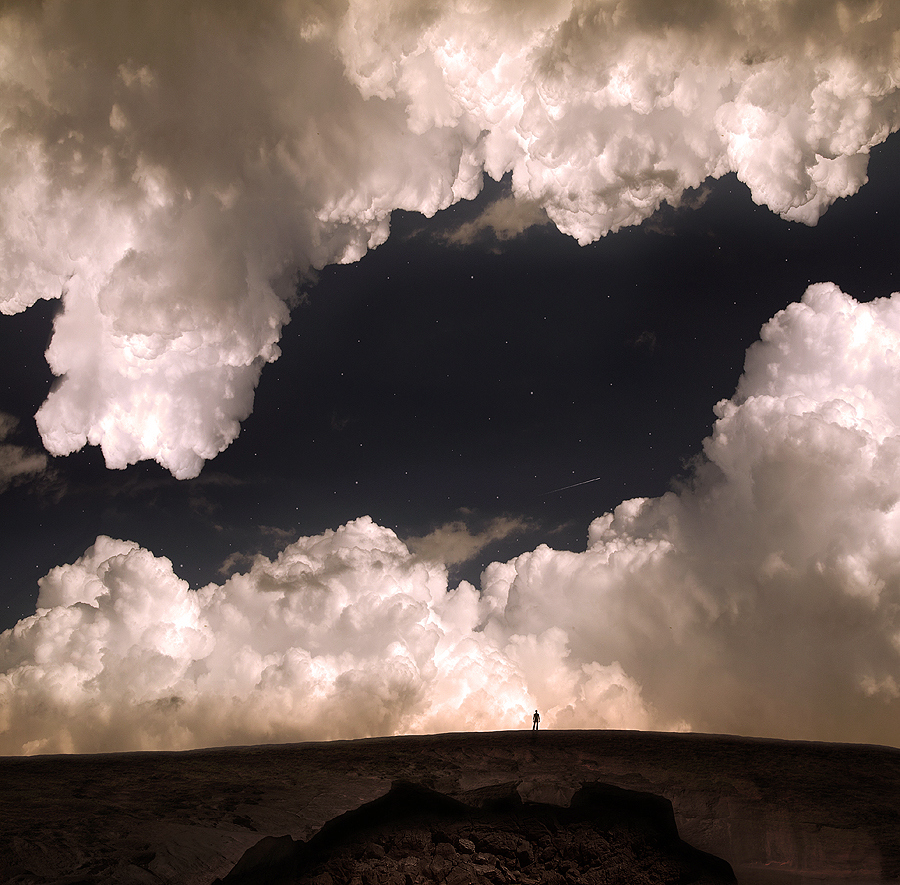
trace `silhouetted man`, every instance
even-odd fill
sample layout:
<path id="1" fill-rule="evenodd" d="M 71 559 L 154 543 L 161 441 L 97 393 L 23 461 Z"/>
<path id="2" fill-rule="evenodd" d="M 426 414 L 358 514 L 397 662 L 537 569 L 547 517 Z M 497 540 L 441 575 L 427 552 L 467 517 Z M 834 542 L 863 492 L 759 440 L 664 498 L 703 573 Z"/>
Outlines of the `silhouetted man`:
<path id="1" fill-rule="evenodd" d="M 536 709 L 533 716 L 533 729 L 534 731 L 538 730 L 540 719 L 540 715 Z"/>

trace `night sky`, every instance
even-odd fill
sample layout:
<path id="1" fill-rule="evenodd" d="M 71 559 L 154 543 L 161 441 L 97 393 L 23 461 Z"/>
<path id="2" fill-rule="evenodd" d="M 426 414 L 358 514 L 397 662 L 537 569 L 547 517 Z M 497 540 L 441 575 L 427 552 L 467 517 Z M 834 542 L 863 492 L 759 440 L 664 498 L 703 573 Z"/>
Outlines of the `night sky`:
<path id="1" fill-rule="evenodd" d="M 35 614 L 39 579 L 56 567 L 75 563 L 101 535 L 134 542 L 156 562 L 163 556 L 193 591 L 251 572 L 257 554 L 274 562 L 287 546 L 366 516 L 406 544 L 414 561 L 431 561 L 451 592 L 464 580 L 492 599 L 482 570 L 546 546 L 584 556 L 591 522 L 633 498 L 703 500 L 696 513 L 713 512 L 716 484 L 702 451 L 716 420 L 715 405 L 734 396 L 748 350 L 772 316 L 802 298 L 809 284 L 829 282 L 860 304 L 895 293 L 900 215 L 900 135 L 871 148 L 867 182 L 853 196 L 837 198 L 814 225 L 788 220 L 754 199 L 740 172 L 726 171 L 682 189 L 643 220 L 582 244 L 553 225 L 538 202 L 527 201 L 513 171 L 486 178 L 479 193 L 433 213 L 393 208 L 388 239 L 349 264 L 311 258 L 288 288 L 277 290 L 290 306 L 290 322 L 280 331 L 280 358 L 263 366 L 250 413 L 235 440 L 191 478 L 180 479 L 151 459 L 110 470 L 97 445 L 65 455 L 48 455 L 33 418 L 50 391 L 61 389 L 44 356 L 56 318 L 71 310 L 54 298 L 0 319 L 0 405 L 3 427 L 0 629 Z M 678 694 L 667 706 L 663 667 L 691 685 L 716 659 L 716 642 L 769 634 L 755 619 L 785 616 L 769 596 L 789 597 L 773 571 L 776 559 L 796 569 L 797 599 L 814 599 L 813 577 L 830 568 L 831 528 L 823 528 L 819 546 L 802 546 L 805 565 L 751 537 L 732 561 L 759 560 L 753 579 L 709 577 L 732 553 L 713 549 L 707 561 L 687 541 L 671 587 L 664 573 L 642 577 L 628 564 L 617 592 L 614 578 L 566 584 L 571 559 L 561 559 L 533 589 L 537 598 L 595 599 L 564 624 L 489 609 L 466 641 L 490 641 L 516 665 L 527 688 L 513 690 L 496 727 L 514 722 L 519 708 L 551 707 L 559 682 L 534 688 L 534 669 L 580 673 L 581 697 L 545 717 L 547 723 L 751 731 L 756 705 L 785 675 L 746 667 L 737 649 L 710 697 L 735 697 L 735 709 L 718 715 Z M 241 717 L 220 727 L 190 725 L 216 693 L 197 686 L 198 708 L 178 724 L 192 734 L 137 726 L 146 704 L 185 694 L 184 679 L 200 680 L 189 667 L 174 682 L 125 695 L 136 712 L 108 737 L 52 739 L 53 718 L 11 701 L 32 691 L 20 668 L 25 660 L 64 662 L 67 652 L 43 638 L 7 641 L 9 715 L 34 722 L 2 752 L 171 746 L 440 729 L 443 720 L 421 713 L 429 693 L 464 709 L 469 695 L 422 674 L 408 714 L 382 711 L 359 723 L 347 715 L 329 730 L 315 725 L 321 709 L 254 731 Z M 795 691 L 814 698 L 793 724 L 781 706 L 761 722 L 761 734 L 900 742 L 889 713 L 900 697 L 900 647 L 890 652 L 900 586 L 885 543 L 868 561 L 881 595 L 867 624 L 849 640 L 845 711 L 829 715 L 805 682 L 831 653 L 840 615 L 810 621 L 809 611 L 832 610 L 832 602 L 789 605 L 800 647 L 817 646 Z M 656 581 L 676 595 L 686 570 L 702 611 L 671 649 L 653 639 L 658 602 L 635 602 L 632 614 L 610 616 L 609 630 L 632 631 L 627 650 L 578 633 L 577 619 L 603 621 L 605 606 L 626 608 Z M 510 207 L 514 195 L 532 214 L 512 232 L 483 222 L 493 207 Z M 826 457 L 819 451 L 802 463 L 771 456 L 801 487 Z M 678 555 L 689 518 L 671 517 L 659 555 Z M 607 552 L 663 535 L 631 527 L 605 538 Z M 264 641 L 260 659 L 298 646 L 315 659 L 328 642 Z M 885 644 L 876 664 L 861 662 L 855 650 L 876 632 Z M 754 662 L 785 651 L 783 636 L 746 653 Z M 369 652 L 342 673 L 350 682 L 376 667 Z M 867 697 L 879 705 L 870 731 L 857 723 Z M 89 670 L 90 692 L 117 671 L 110 654 L 101 677 Z M 364 605 L 363 630 L 392 632 Z M 632 672 L 649 647 L 658 661 L 638 676 Z M 491 727 L 490 716 L 475 703 L 471 727 Z M 709 602 L 723 588 L 750 605 Z M 591 696 L 592 675 L 602 671 L 611 683 Z M 157 593 L 153 579 L 132 581 L 148 599 Z M 672 662 L 689 645 L 691 662 L 680 672 Z M 887 415 L 900 393 L 888 382 L 884 410 Z M 879 513 L 892 513 L 892 493 L 884 487 Z M 618 692 L 635 700 L 608 716 Z M 190 301 L 192 291 L 172 289 L 163 298 Z M 893 521 L 883 537 L 900 546 Z M 62 595 L 58 607 L 86 605 Z M 15 231 L 4 246 L 15 257 Z M 153 652 L 168 655 L 168 637 Z M 542 627 L 567 630 L 562 640 Z M 803 504 L 790 524 L 803 524 Z M 102 657 L 105 639 L 90 646 Z"/>
<path id="2" fill-rule="evenodd" d="M 364 514 L 408 539 L 460 519 L 477 532 L 498 517 L 520 519 L 522 527 L 458 568 L 458 575 L 473 581 L 487 561 L 514 556 L 542 541 L 561 549 L 583 550 L 588 522 L 629 497 L 661 495 L 684 471 L 712 427 L 714 403 L 733 394 L 747 349 L 766 320 L 793 301 L 813 282 L 832 281 L 862 302 L 897 290 L 895 253 L 900 225 L 900 144 L 896 136 L 872 152 L 868 184 L 853 199 L 838 201 L 815 227 L 783 221 L 755 204 L 734 175 L 704 184 L 705 203 L 697 210 L 662 208 L 651 220 L 582 248 L 548 223 L 505 243 L 487 232 L 472 246 L 451 246 L 445 236 L 509 187 L 489 180 L 479 197 L 426 219 L 417 213 L 394 212 L 390 239 L 355 265 L 327 267 L 304 292 L 281 341 L 282 357 L 263 372 L 253 410 L 236 442 L 192 480 L 179 482 L 152 462 L 109 473 L 96 447 L 51 461 L 52 478 L 8 489 L 3 496 L 4 627 L 33 612 L 38 576 L 80 555 L 100 533 L 134 540 L 178 564 L 178 573 L 196 588 L 230 573 L 229 556 L 272 552 L 300 535 L 313 535 Z M 14 441 L 39 451 L 41 444 L 31 418 L 54 381 L 43 358 L 58 303 L 48 302 L 0 322 L 4 380 L 0 410 L 21 420 Z"/>

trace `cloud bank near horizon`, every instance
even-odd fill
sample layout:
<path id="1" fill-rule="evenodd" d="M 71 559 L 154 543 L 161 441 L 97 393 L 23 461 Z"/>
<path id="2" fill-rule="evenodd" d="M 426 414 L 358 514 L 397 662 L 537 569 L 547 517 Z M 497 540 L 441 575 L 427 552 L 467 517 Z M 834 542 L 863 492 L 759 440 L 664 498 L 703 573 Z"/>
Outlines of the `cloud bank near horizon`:
<path id="1" fill-rule="evenodd" d="M 716 404 L 716 422 L 688 481 L 659 498 L 629 500 L 593 521 L 582 553 L 539 548 L 485 568 L 480 585 L 448 585 L 448 567 L 435 553 L 480 544 L 459 525 L 419 541 L 416 551 L 367 517 L 288 545 L 273 561 L 259 555 L 248 571 L 192 592 L 169 562 L 131 542 L 102 537 L 75 563 L 59 566 L 41 580 L 37 612 L 0 636 L 0 754 L 157 749 L 405 733 L 528 727 L 535 706 L 549 728 L 680 729 L 900 745 L 900 479 L 895 468 L 900 454 L 900 293 L 862 305 L 828 283 L 816 285 L 764 326 L 733 397 Z M 491 526 L 488 535 L 515 529 L 513 522 Z"/>
<path id="2" fill-rule="evenodd" d="M 416 210 L 428 215 L 479 192 L 483 177 L 511 174 L 513 205 L 503 205 L 465 235 L 493 225 L 501 238 L 545 217 L 583 244 L 649 217 L 665 201 L 677 206 L 684 190 L 733 170 L 749 187 L 754 200 L 786 218 L 813 224 L 835 199 L 855 193 L 865 181 L 868 151 L 900 126 L 900 8 L 874 0 L 674 3 L 655 0 L 492 0 L 479 4 L 365 1 L 222 4 L 201 0 L 134 5 L 51 2 L 6 4 L 0 18 L 0 311 L 18 313 L 41 299 L 62 299 L 46 360 L 60 380 L 36 415 L 43 442 L 52 455 L 98 444 L 110 468 L 153 458 L 179 478 L 190 478 L 237 437 L 264 364 L 278 358 L 278 342 L 298 285 L 311 268 L 356 260 L 387 237 L 392 209 Z"/>

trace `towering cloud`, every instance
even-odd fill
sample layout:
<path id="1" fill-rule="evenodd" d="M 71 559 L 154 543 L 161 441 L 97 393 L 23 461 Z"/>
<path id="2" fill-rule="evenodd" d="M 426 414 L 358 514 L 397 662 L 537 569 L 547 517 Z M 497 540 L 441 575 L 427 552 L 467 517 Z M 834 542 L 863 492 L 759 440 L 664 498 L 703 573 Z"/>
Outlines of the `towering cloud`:
<path id="1" fill-rule="evenodd" d="M 195 592 L 173 573 L 172 564 L 132 543 L 101 537 L 77 562 L 56 568 L 41 581 L 37 612 L 0 636 L 0 753 L 159 748 L 410 732 L 527 727 L 535 705 L 549 727 L 688 728 L 786 737 L 898 743 L 900 694 L 900 411 L 900 295 L 861 305 L 830 284 L 819 284 L 768 323 L 750 350 L 735 396 L 716 405 L 717 420 L 689 482 L 657 499 L 629 500 L 591 523 L 586 550 L 566 553 L 545 546 L 484 570 L 480 589 L 464 582 L 451 589 L 438 550 L 458 551 L 462 527 L 419 541 L 417 553 L 366 517 L 290 545 L 274 560 L 258 557 L 248 572 Z"/>
<path id="2" fill-rule="evenodd" d="M 652 0 L 489 0 L 482 3 L 357 1 L 226 3 L 207 1 L 139 3 L 48 1 L 5 4 L 0 19 L 0 310 L 13 314 L 46 297 L 63 299 L 46 359 L 61 381 L 37 414 L 44 445 L 56 455 L 99 444 L 110 467 L 154 458 L 179 478 L 189 478 L 236 437 L 264 363 L 274 360 L 297 282 L 310 268 L 356 259 L 384 240 L 395 207 L 429 213 L 478 193 L 483 175 L 512 174 L 512 189 L 525 211 L 503 210 L 501 228 L 547 217 L 583 244 L 647 217 L 665 200 L 676 204 L 685 188 L 732 170 L 750 186 L 754 199 L 787 218 L 813 223 L 835 198 L 855 192 L 865 180 L 867 151 L 900 125 L 899 8 L 879 0 L 705 0 L 699 3 Z"/>

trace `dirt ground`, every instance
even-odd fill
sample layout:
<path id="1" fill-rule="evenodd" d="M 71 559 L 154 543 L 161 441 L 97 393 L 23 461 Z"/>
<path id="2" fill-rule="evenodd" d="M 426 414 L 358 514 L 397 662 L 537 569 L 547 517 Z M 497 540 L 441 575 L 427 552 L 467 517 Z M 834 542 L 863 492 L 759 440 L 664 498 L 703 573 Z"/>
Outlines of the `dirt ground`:
<path id="1" fill-rule="evenodd" d="M 380 738 L 352 741 L 212 749 L 182 752 L 0 758 L 0 883 L 98 883 L 205 885 L 228 873 L 247 849 L 265 836 L 312 837 L 328 820 L 386 794 L 395 780 L 416 782 L 451 796 L 487 786 L 514 783 L 522 799 L 565 806 L 583 783 L 601 782 L 663 796 L 672 803 L 680 837 L 693 846 L 728 860 L 741 883 L 811 878 L 851 882 L 900 881 L 900 750 L 884 747 L 779 741 L 725 736 L 619 731 L 519 731 Z"/>

